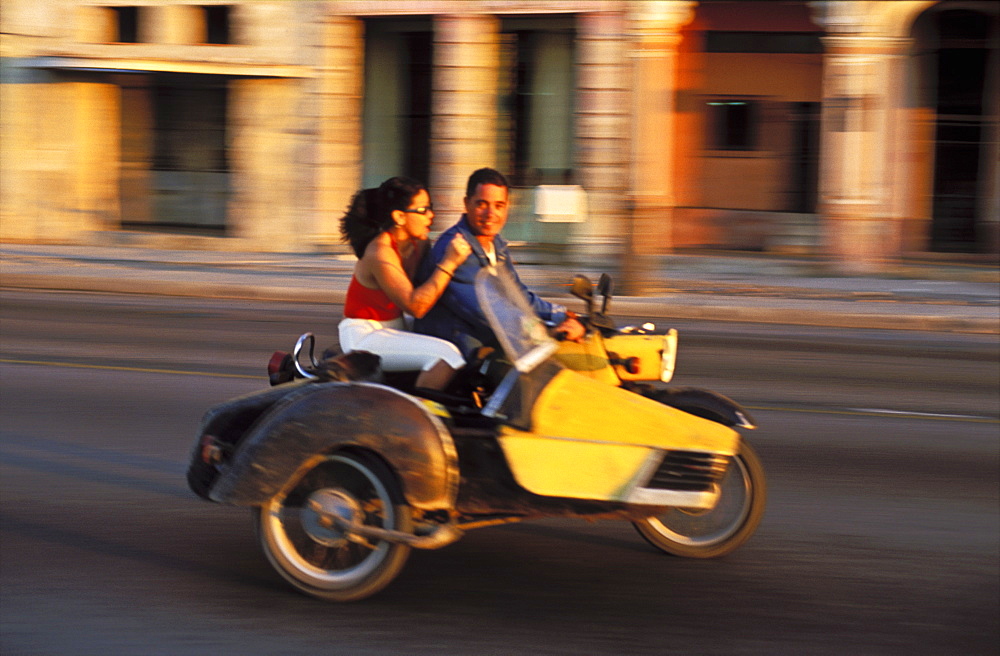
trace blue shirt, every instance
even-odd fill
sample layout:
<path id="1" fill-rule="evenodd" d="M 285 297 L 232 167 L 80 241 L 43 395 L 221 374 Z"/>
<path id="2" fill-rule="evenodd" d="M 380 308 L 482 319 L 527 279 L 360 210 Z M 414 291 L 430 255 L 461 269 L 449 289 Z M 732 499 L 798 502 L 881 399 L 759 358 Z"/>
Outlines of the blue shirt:
<path id="1" fill-rule="evenodd" d="M 464 213 L 459 222 L 447 230 L 439 237 L 427 257 L 422 261 L 417 273 L 417 284 L 421 284 L 429 278 L 437 264 L 442 260 L 448 245 L 457 233 L 461 233 L 470 244 L 473 252 L 455 271 L 452 279 L 439 300 L 424 317 L 415 321 L 414 328 L 416 332 L 435 336 L 454 343 L 468 360 L 480 345 L 500 347 L 477 300 L 474 288 L 475 277 L 480 269 L 490 265 L 489 259 L 471 229 Z M 516 282 L 524 291 L 528 302 L 541 319 L 553 325 L 561 323 L 566 317 L 566 310 L 564 306 L 548 302 L 531 291 L 520 281 L 513 264 L 506 241 L 498 235 L 492 240 L 498 266 L 506 267 Z"/>

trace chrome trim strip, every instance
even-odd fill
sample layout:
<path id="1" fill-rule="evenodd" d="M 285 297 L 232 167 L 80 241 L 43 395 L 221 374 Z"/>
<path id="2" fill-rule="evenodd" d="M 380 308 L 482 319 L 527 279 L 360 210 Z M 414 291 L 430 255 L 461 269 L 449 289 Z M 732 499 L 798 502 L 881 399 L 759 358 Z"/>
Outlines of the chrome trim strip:
<path id="1" fill-rule="evenodd" d="M 631 504 L 657 506 L 668 506 L 707 509 L 715 506 L 719 495 L 717 491 L 684 491 L 641 488 L 635 488 L 624 500 Z"/>

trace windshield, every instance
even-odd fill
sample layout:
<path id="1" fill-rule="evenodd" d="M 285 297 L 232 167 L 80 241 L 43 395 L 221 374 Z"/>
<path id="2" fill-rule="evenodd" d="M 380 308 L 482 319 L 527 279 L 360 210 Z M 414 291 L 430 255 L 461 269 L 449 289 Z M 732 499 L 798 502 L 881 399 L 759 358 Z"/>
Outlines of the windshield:
<path id="1" fill-rule="evenodd" d="M 558 343 L 550 337 L 543 321 L 535 314 L 522 290 L 505 267 L 485 267 L 476 275 L 475 286 L 478 301 L 506 354 L 518 371 L 529 372 L 558 349 Z"/>

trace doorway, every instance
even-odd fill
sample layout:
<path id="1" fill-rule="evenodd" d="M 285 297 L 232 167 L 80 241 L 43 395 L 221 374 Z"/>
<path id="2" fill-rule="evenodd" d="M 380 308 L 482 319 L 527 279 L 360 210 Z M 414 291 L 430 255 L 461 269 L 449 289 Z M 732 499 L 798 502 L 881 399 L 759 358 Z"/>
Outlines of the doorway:
<path id="1" fill-rule="evenodd" d="M 365 67 L 363 125 L 363 187 L 375 187 L 390 176 L 403 175 L 417 179 L 425 184 L 429 184 L 433 58 L 433 34 L 429 19 L 394 19 L 372 18 L 365 21 Z"/>
<path id="2" fill-rule="evenodd" d="M 788 212 L 813 215 L 817 210 L 819 170 L 820 118 L 820 102 L 794 102 L 792 106 L 792 139 L 790 179 L 791 183 Z"/>
<path id="3" fill-rule="evenodd" d="M 187 74 L 153 74 L 149 75 L 130 75 L 122 84 L 121 124 L 122 128 L 121 183 L 122 227 L 173 232 L 224 234 L 231 187 L 226 125 L 228 98 L 227 79 L 219 76 Z"/>
<path id="4" fill-rule="evenodd" d="M 982 174 L 984 168 L 982 158 L 986 119 L 985 88 L 989 66 L 991 29 L 995 29 L 996 21 L 982 13 L 966 9 L 953 9 L 939 12 L 934 16 L 938 39 L 935 82 L 936 94 L 934 105 L 936 120 L 934 131 L 935 149 L 930 250 L 935 252 L 956 253 L 975 253 L 982 249 L 984 239 L 979 233 L 980 218 L 980 197 L 986 186 Z"/>

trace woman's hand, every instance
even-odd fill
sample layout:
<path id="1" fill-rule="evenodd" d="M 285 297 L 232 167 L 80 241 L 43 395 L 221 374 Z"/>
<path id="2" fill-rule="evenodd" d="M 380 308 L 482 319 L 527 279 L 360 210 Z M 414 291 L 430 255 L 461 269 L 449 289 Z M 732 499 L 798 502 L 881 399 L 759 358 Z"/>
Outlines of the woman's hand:
<path id="1" fill-rule="evenodd" d="M 448 245 L 444 256 L 441 262 L 447 262 L 453 267 L 452 271 L 463 263 L 472 252 L 472 248 L 462 234 L 456 234 Z"/>

